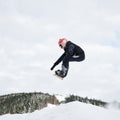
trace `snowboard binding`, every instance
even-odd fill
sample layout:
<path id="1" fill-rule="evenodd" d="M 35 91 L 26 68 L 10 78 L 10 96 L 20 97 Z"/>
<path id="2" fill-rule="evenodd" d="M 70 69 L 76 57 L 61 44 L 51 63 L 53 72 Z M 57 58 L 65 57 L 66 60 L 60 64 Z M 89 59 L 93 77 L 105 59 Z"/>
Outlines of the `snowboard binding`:
<path id="1" fill-rule="evenodd" d="M 55 70 L 55 76 L 56 76 L 62 80 L 63 80 L 64 76 L 63 78 L 62 71 L 61 70 L 57 70 L 56 72 Z"/>

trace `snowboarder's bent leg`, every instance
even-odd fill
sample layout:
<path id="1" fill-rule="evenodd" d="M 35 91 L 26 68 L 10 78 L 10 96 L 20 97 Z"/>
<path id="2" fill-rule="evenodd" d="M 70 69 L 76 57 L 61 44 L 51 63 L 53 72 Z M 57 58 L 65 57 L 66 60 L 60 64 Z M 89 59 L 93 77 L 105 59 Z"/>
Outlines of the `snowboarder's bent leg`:
<path id="1" fill-rule="evenodd" d="M 83 61 L 85 58 L 85 54 L 83 53 L 77 56 L 72 56 L 69 61 L 72 62 L 76 61 L 77 62 Z"/>
<path id="2" fill-rule="evenodd" d="M 66 76 L 68 72 L 68 68 L 67 68 L 63 65 L 62 64 L 62 69 L 60 70 L 55 71 L 55 74 L 63 78 L 66 77 Z"/>
<path id="3" fill-rule="evenodd" d="M 63 61 L 62 66 L 62 70 L 57 72 L 60 73 L 57 75 L 63 78 L 67 76 L 68 71 L 69 67 L 69 62 L 76 61 L 78 61 L 79 62 L 84 60 L 85 58 L 85 54 L 83 53 L 78 56 L 73 56 L 68 59 L 69 58 L 64 58 Z"/>
<path id="4" fill-rule="evenodd" d="M 64 58 L 63 60 L 62 67 L 62 71 L 61 69 L 62 73 L 62 76 L 65 77 L 66 77 L 68 72 L 69 66 L 69 59 Z"/>
<path id="5" fill-rule="evenodd" d="M 63 78 L 67 76 L 68 71 L 69 67 L 69 62 L 78 61 L 79 62 L 84 60 L 85 58 L 85 54 L 84 53 L 78 56 L 73 56 L 68 59 L 69 58 L 65 58 L 63 59 L 62 68 L 61 70 L 58 70 L 54 73 L 57 73 L 55 74 Z"/>
<path id="6" fill-rule="evenodd" d="M 55 74 L 63 78 L 67 76 L 69 65 L 69 60 L 64 58 L 63 61 L 61 68 L 61 70 L 58 70 L 54 73 L 57 73 Z"/>
<path id="7" fill-rule="evenodd" d="M 62 70 L 64 78 L 67 74 L 68 72 L 68 67 L 65 67 L 63 64 L 62 66 Z"/>

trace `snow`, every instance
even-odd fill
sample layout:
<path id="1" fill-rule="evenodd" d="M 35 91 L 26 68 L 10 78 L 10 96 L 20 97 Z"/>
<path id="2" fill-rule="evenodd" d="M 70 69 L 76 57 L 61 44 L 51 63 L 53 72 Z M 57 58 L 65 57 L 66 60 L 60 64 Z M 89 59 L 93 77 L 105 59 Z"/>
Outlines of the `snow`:
<path id="1" fill-rule="evenodd" d="M 60 106 L 48 107 L 41 110 L 36 111 L 32 113 L 22 114 L 18 114 L 12 115 L 8 114 L 6 115 L 0 116 L 0 120 L 42 120 L 40 119 L 47 120 L 120 120 L 120 111 L 116 109 L 116 110 L 111 109 L 107 109 L 100 107 L 95 106 L 88 104 L 77 102 L 70 102 L 72 103 L 62 104 Z"/>
<path id="2" fill-rule="evenodd" d="M 65 96 L 57 94 L 55 95 L 56 97 L 59 101 L 60 102 L 64 101 L 65 99 L 65 97 L 69 96 L 67 95 Z"/>

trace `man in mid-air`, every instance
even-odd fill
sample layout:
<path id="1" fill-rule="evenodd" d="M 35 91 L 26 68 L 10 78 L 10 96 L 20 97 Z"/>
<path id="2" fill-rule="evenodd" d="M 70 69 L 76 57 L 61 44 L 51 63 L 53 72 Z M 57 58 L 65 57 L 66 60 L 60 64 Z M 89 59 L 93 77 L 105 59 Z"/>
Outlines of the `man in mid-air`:
<path id="1" fill-rule="evenodd" d="M 52 71 L 55 67 L 57 65 L 62 61 L 62 65 L 61 70 L 59 70 L 55 71 L 55 74 L 60 77 L 62 78 L 66 77 L 66 76 L 68 72 L 69 66 L 69 62 L 75 62 L 73 61 L 79 62 L 84 60 L 85 58 L 85 54 L 82 48 L 79 46 L 75 44 L 70 41 L 69 42 L 66 38 L 63 38 L 59 39 L 58 43 L 60 48 L 64 49 L 64 52 L 59 59 L 55 62 L 51 68 Z"/>

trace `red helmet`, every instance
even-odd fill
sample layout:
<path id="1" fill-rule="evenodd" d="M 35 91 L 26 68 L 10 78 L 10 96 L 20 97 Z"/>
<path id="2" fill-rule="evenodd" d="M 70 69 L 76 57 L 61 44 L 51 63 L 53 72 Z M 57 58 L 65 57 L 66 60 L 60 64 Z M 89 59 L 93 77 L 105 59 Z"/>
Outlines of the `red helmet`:
<path id="1" fill-rule="evenodd" d="M 68 40 L 66 38 L 63 38 L 59 39 L 58 43 L 61 48 L 65 48 L 66 44 Z"/>

